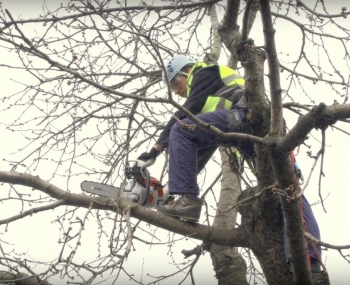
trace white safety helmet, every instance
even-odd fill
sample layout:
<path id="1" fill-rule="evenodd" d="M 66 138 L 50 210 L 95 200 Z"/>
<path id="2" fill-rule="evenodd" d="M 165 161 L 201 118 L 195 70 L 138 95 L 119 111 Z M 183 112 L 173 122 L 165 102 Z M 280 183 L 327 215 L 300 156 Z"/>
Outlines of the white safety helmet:
<path id="1" fill-rule="evenodd" d="M 169 80 L 169 83 L 181 70 L 181 69 L 187 65 L 194 65 L 195 61 L 192 59 L 184 55 L 177 55 L 170 59 L 170 60 L 165 66 L 166 73 Z M 167 85 L 167 80 L 164 71 L 162 73 L 162 78 L 163 82 Z"/>

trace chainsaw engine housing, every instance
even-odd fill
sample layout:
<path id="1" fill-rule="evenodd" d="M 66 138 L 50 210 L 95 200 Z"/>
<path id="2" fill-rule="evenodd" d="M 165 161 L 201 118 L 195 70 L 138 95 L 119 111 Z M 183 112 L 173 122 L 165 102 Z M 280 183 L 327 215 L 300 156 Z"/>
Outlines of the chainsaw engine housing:
<path id="1" fill-rule="evenodd" d="M 164 203 L 168 195 L 168 188 L 160 183 L 160 181 L 153 177 L 151 177 L 146 167 L 142 167 L 138 166 L 138 161 L 130 161 L 126 164 L 125 171 L 126 181 L 119 187 L 91 181 L 82 181 L 81 186 L 82 190 L 94 194 L 101 196 L 109 197 L 113 199 L 121 199 L 130 202 L 140 203 L 143 206 L 156 209 L 159 203 Z"/>
<path id="2" fill-rule="evenodd" d="M 160 182 L 160 181 L 153 177 L 151 177 L 147 169 L 139 167 L 136 162 L 130 165 L 131 161 L 127 163 L 125 169 L 125 173 L 127 180 L 121 187 L 120 198 L 127 201 L 132 202 L 136 202 L 144 206 L 148 207 L 152 207 L 156 208 L 159 203 L 163 203 L 165 198 L 163 191 L 164 188 Z"/>

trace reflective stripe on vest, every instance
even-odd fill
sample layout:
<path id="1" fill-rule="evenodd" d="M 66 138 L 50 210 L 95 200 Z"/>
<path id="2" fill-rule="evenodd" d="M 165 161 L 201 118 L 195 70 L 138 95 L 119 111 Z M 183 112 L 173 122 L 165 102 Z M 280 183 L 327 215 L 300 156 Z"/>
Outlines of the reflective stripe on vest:
<path id="1" fill-rule="evenodd" d="M 221 79 L 226 86 L 235 87 L 240 86 L 238 87 L 244 88 L 244 78 L 240 75 L 234 70 L 228 67 L 218 65 Z M 206 113 L 215 111 L 219 102 L 221 98 L 217 96 L 209 95 L 207 99 L 205 104 L 199 113 Z M 203 68 L 210 66 L 203 62 L 199 62 L 195 65 L 194 65 L 188 77 L 187 84 L 188 84 L 187 91 L 187 96 L 189 96 L 191 88 L 191 84 L 193 79 L 194 73 L 198 67 Z M 228 100 L 225 100 L 224 109 L 228 109 L 232 106 L 232 102 Z"/>
<path id="2" fill-rule="evenodd" d="M 243 90 L 245 82 L 243 77 L 235 71 L 225 66 L 220 67 L 220 74 L 223 81 L 226 86 L 230 86 L 234 87 L 238 86 L 242 88 Z M 230 74 L 226 75 L 228 74 L 226 73 L 232 73 Z M 234 73 L 231 72 L 233 71 Z"/>

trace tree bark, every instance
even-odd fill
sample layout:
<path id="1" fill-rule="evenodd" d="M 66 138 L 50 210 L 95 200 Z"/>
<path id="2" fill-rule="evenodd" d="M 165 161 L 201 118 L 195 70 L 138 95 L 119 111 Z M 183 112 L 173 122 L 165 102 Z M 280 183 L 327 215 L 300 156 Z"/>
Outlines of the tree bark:
<path id="1" fill-rule="evenodd" d="M 245 261 L 239 252 L 234 247 L 222 246 L 214 244 L 210 248 L 210 253 L 214 269 L 219 285 L 248 285 L 246 275 L 247 266 Z M 223 209 L 228 209 L 237 202 L 237 198 L 241 192 L 240 180 L 237 173 L 232 172 L 229 163 L 229 157 L 225 152 L 224 148 L 220 148 L 220 152 L 222 161 L 223 174 L 222 176 L 220 198 L 217 207 L 219 211 Z M 237 209 L 232 209 L 231 211 L 222 213 L 217 213 L 214 220 L 213 227 L 225 228 L 229 231 L 235 228 L 237 217 Z"/>
<path id="2" fill-rule="evenodd" d="M 193 238 L 201 240 L 209 244 L 213 243 L 230 246 L 240 246 L 244 247 L 248 245 L 243 231 L 238 228 L 229 232 L 225 229 L 217 228 L 214 230 L 209 226 L 185 222 L 166 215 L 160 212 L 153 211 L 152 209 L 146 208 L 136 203 L 129 203 L 123 200 L 115 200 L 105 197 L 97 197 L 71 193 L 64 190 L 46 181 L 41 179 L 37 176 L 33 176 L 29 174 L 12 171 L 0 171 L 0 182 L 26 186 L 40 191 L 57 200 L 51 204 L 31 209 L 14 216 L 0 220 L 0 224 L 9 224 L 15 221 L 40 212 L 50 210 L 62 206 L 68 206 L 88 208 L 93 204 L 92 209 L 98 209 L 110 211 L 123 211 L 126 207 L 131 206 L 131 216 L 169 231 Z"/>
<path id="3" fill-rule="evenodd" d="M 17 274 L 13 274 L 9 272 L 4 271 L 0 271 L 0 284 L 6 284 L 25 285 L 47 285 L 50 283 L 44 282 L 39 282 L 36 278 L 32 277 L 29 277 L 29 275 L 22 273 Z M 12 281 L 12 283 L 8 283 L 11 281 Z M 5 282 L 7 283 L 2 283 Z"/>
<path id="4" fill-rule="evenodd" d="M 246 278 L 246 271 L 247 269 L 245 261 L 239 252 L 234 247 L 212 244 L 210 248 L 210 253 L 214 269 L 219 285 L 248 285 Z M 229 165 L 229 160 L 228 156 L 225 152 L 224 148 L 220 148 L 223 170 L 221 185 L 221 190 L 218 205 L 218 209 L 227 209 L 237 202 L 237 198 L 241 192 L 240 181 L 238 175 L 232 172 Z M 215 6 L 213 5 L 209 10 L 212 25 L 213 35 L 213 43 L 211 53 L 206 55 L 204 61 L 212 64 L 216 64 L 219 58 L 222 45 L 221 38 L 218 31 L 219 29 Z M 213 227 L 228 230 L 234 230 L 237 217 L 237 210 L 234 209 L 226 213 L 217 213 L 213 223 Z M 228 2 L 227 11 L 224 22 L 231 20 L 231 24 L 225 25 L 229 31 L 235 30 L 234 37 L 237 40 L 241 39 L 238 32 L 233 27 L 237 21 L 239 1 L 235 0 Z M 234 53 L 230 58 L 236 58 L 235 63 L 237 63 L 237 57 Z M 237 65 L 233 66 L 228 65 L 232 68 L 237 68 Z M 235 14 L 232 18 L 232 9 Z M 231 17 L 226 17 L 228 12 Z"/>
<path id="5" fill-rule="evenodd" d="M 278 197 L 269 188 L 275 184 L 275 178 L 270 160 L 270 153 L 266 144 L 255 144 L 254 146 L 256 155 L 255 159 L 256 165 L 257 187 L 243 192 L 239 199 L 240 200 L 251 197 L 259 193 L 258 197 L 244 207 L 240 207 L 239 210 L 242 216 L 242 226 L 246 231 L 247 238 L 251 248 L 258 260 L 264 272 L 268 284 L 293 284 L 293 277 L 287 265 L 284 252 L 283 227 L 283 219 L 282 212 Z M 247 101 L 247 118 L 251 125 L 253 135 L 264 137 L 269 134 L 270 126 L 271 111 L 265 96 L 264 75 L 264 62 L 266 58 L 265 52 L 262 49 L 255 47 L 253 40 L 249 40 L 238 44 L 238 55 L 242 65 L 245 70 L 245 94 Z"/>

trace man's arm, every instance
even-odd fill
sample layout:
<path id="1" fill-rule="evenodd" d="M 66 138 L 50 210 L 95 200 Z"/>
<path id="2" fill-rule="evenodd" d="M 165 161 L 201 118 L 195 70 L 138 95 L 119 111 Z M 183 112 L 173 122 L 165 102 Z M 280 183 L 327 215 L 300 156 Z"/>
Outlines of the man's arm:
<path id="1" fill-rule="evenodd" d="M 164 148 L 163 149 L 163 144 L 156 144 L 152 147 L 155 149 L 160 152 L 162 152 Z"/>
<path id="2" fill-rule="evenodd" d="M 193 114 L 195 115 L 199 113 L 205 104 L 207 99 L 209 95 L 215 94 L 223 85 L 222 81 L 219 74 L 217 66 L 211 66 L 201 70 L 196 74 L 195 74 L 192 82 L 191 91 L 183 106 Z M 174 115 L 168 122 L 164 129 L 161 133 L 154 147 L 156 149 L 161 151 L 168 146 L 168 140 L 170 133 L 171 127 L 178 121 L 187 117 L 181 112 L 177 110 Z"/>

